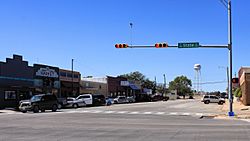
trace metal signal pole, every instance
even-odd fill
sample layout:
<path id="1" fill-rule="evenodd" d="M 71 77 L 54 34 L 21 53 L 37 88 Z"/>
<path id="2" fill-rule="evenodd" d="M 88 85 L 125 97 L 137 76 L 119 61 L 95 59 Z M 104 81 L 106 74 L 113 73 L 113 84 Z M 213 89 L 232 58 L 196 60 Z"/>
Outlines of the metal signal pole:
<path id="1" fill-rule="evenodd" d="M 231 9 L 231 0 L 228 0 L 227 4 L 228 8 L 227 7 L 228 11 L 228 41 L 229 57 L 229 114 L 228 112 L 229 116 L 234 116 L 233 107 L 233 102 L 232 87 L 232 24 Z"/>

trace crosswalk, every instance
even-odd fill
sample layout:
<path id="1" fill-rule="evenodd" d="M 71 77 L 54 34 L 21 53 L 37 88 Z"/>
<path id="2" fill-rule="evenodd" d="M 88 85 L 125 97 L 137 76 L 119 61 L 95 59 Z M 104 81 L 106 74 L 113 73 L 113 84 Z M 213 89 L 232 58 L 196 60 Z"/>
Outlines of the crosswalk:
<path id="1" fill-rule="evenodd" d="M 179 112 L 173 112 L 155 111 L 124 111 L 106 110 L 80 110 L 76 109 L 74 110 L 70 110 L 55 112 L 51 112 L 49 111 L 42 114 L 41 115 L 53 114 L 57 114 L 70 113 L 68 114 L 76 113 L 80 113 L 85 114 L 83 113 L 94 114 L 114 114 L 119 115 L 117 114 L 123 115 L 121 114 L 132 115 L 147 115 L 164 116 L 190 116 L 197 117 L 206 116 L 210 116 L 214 114 L 210 113 L 197 113 Z M 37 115 L 31 112 L 26 113 L 16 112 L 7 112 L 5 113 L 1 113 L 0 115 L 10 115 L 15 114 L 32 115 Z"/>
<path id="2" fill-rule="evenodd" d="M 194 116 L 198 117 L 203 116 L 210 116 L 214 114 L 210 113 L 195 113 L 179 112 L 170 112 L 154 111 L 120 111 L 104 110 L 75 110 L 71 111 L 66 111 L 61 113 L 81 113 L 98 114 L 119 114 L 136 115 L 150 115 L 167 116 Z"/>

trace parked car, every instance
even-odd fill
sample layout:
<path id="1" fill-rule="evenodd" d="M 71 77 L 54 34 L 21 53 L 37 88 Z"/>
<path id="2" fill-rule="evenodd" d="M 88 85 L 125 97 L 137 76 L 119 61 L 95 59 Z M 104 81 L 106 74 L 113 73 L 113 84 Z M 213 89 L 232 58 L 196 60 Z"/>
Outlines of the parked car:
<path id="1" fill-rule="evenodd" d="M 109 97 L 107 97 L 106 100 L 106 105 L 109 106 L 113 104 L 114 104 L 114 99 Z"/>
<path id="2" fill-rule="evenodd" d="M 69 97 L 66 99 L 67 103 L 65 106 L 65 107 L 70 108 L 75 108 L 82 107 L 86 106 L 86 104 L 83 99 L 78 99 L 71 97 Z"/>
<path id="3" fill-rule="evenodd" d="M 77 97 L 76 98 L 76 99 L 80 99 L 84 100 L 85 104 L 88 106 L 93 105 L 93 101 L 92 94 L 82 94 Z"/>
<path id="4" fill-rule="evenodd" d="M 155 94 L 151 96 L 151 101 L 162 101 L 163 99 L 163 95 L 161 94 Z"/>
<path id="5" fill-rule="evenodd" d="M 221 105 L 225 103 L 225 99 L 223 98 L 218 97 L 213 95 L 204 95 L 202 99 L 202 102 L 206 103 L 204 104 L 215 103 L 219 103 L 217 104 Z"/>
<path id="6" fill-rule="evenodd" d="M 106 103 L 105 96 L 101 94 L 81 94 L 83 95 L 79 95 L 76 99 L 83 99 L 87 106 L 97 106 L 106 105 Z"/>
<path id="7" fill-rule="evenodd" d="M 58 101 L 56 96 L 51 94 L 38 94 L 40 95 L 35 95 L 31 98 L 30 103 L 30 109 L 25 109 L 27 110 L 31 110 L 35 113 L 39 112 L 41 109 L 41 112 L 45 112 L 45 110 L 52 110 L 52 112 L 53 112 L 57 111 L 58 107 Z"/>
<path id="8" fill-rule="evenodd" d="M 31 101 L 29 100 L 23 100 L 19 102 L 19 110 L 24 113 L 25 113 L 32 108 L 31 105 Z"/>
<path id="9" fill-rule="evenodd" d="M 67 104 L 67 99 L 65 98 L 57 98 L 58 102 L 58 109 L 60 109 L 66 106 Z"/>
<path id="10" fill-rule="evenodd" d="M 92 94 L 93 101 L 93 105 L 96 106 L 102 106 L 106 105 L 106 100 L 104 95 L 100 94 Z"/>
<path id="11" fill-rule="evenodd" d="M 128 101 L 126 97 L 124 96 L 118 96 L 118 97 L 114 99 L 114 103 L 117 104 L 128 103 Z"/>
<path id="12" fill-rule="evenodd" d="M 128 102 L 131 103 L 132 103 L 136 102 L 135 98 L 132 96 L 128 97 L 127 98 Z"/>

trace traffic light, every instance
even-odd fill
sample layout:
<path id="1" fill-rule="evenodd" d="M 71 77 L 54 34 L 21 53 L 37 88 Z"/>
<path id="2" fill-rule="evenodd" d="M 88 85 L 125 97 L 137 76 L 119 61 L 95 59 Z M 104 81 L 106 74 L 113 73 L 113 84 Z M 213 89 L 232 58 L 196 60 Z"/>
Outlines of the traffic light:
<path id="1" fill-rule="evenodd" d="M 237 78 L 232 78 L 232 83 L 239 83 L 239 79 Z"/>
<path id="2" fill-rule="evenodd" d="M 128 48 L 128 44 L 116 44 L 115 47 L 118 48 Z"/>
<path id="3" fill-rule="evenodd" d="M 168 44 L 166 43 L 156 43 L 155 46 L 157 48 L 167 48 L 168 46 Z"/>

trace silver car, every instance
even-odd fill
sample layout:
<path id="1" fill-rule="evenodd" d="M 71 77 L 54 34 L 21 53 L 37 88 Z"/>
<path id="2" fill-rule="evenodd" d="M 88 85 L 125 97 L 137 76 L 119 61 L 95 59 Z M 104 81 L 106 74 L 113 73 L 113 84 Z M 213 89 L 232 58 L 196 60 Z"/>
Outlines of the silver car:
<path id="1" fill-rule="evenodd" d="M 114 99 L 114 103 L 117 104 L 128 103 L 128 101 L 126 97 L 124 96 L 118 96 L 118 97 Z"/>
<path id="2" fill-rule="evenodd" d="M 31 103 L 29 100 L 24 100 L 26 101 L 21 101 L 19 104 L 19 110 L 24 113 L 25 113 L 32 108 Z"/>
<path id="3" fill-rule="evenodd" d="M 85 104 L 84 100 L 80 99 L 72 98 L 73 97 L 68 97 L 67 100 L 67 104 L 64 106 L 68 108 L 72 108 L 85 107 L 86 106 L 86 102 Z"/>
<path id="4" fill-rule="evenodd" d="M 218 97 L 213 95 L 204 95 L 201 101 L 202 102 L 206 103 L 204 104 L 215 103 L 219 103 L 217 104 L 221 105 L 225 103 L 225 99 L 223 98 Z"/>

